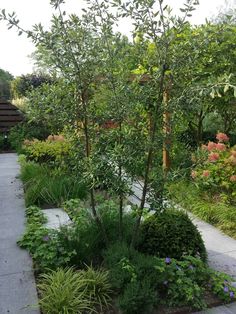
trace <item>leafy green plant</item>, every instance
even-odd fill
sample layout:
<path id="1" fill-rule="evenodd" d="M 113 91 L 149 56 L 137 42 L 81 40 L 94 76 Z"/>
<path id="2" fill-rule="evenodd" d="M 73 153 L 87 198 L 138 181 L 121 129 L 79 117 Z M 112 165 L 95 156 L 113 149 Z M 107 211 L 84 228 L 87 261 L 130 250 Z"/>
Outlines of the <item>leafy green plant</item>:
<path id="1" fill-rule="evenodd" d="M 39 163 L 43 163 L 50 164 L 54 166 L 58 165 L 58 166 L 62 167 L 66 160 L 72 148 L 71 144 L 67 141 L 65 139 L 62 135 L 58 136 L 49 136 L 47 140 L 43 141 L 35 140 L 31 141 L 25 139 L 23 148 L 28 160 L 34 161 Z"/>
<path id="2" fill-rule="evenodd" d="M 148 313 L 150 313 L 153 308 L 157 303 L 157 292 L 153 290 L 150 286 L 150 282 L 144 279 L 140 282 L 138 281 L 134 281 L 127 284 L 124 291 L 119 297 L 118 303 L 120 308 L 124 314 Z"/>
<path id="3" fill-rule="evenodd" d="M 24 151 L 22 147 L 23 143 L 25 139 L 30 139 L 28 140 L 37 139 L 42 140 L 46 138 L 50 133 L 50 131 L 44 126 L 43 125 L 36 122 L 30 121 L 24 121 L 11 128 L 9 134 L 9 142 L 11 146 L 11 148 L 16 150 L 17 152 L 21 153 Z"/>
<path id="4" fill-rule="evenodd" d="M 27 249 L 30 253 L 35 263 L 37 270 L 41 271 L 47 269 L 54 269 L 61 266 L 65 266 L 70 265 L 72 259 L 76 254 L 74 247 L 74 245 L 78 240 L 77 234 L 75 233 L 73 228 L 69 228 L 65 227 L 58 230 L 47 229 L 43 225 L 46 221 L 46 219 L 42 213 L 40 207 L 32 206 L 26 209 L 27 223 L 26 231 L 22 237 L 18 242 L 18 245 L 23 248 Z"/>
<path id="5" fill-rule="evenodd" d="M 144 221 L 141 226 L 140 239 L 138 249 L 142 252 L 160 257 L 172 257 L 180 259 L 185 255 L 199 256 L 202 260 L 206 261 L 207 256 L 205 246 L 200 234 L 196 227 L 186 213 L 182 211 L 170 209 L 168 209 L 161 213 L 151 216 Z"/>
<path id="6" fill-rule="evenodd" d="M 210 281 L 209 286 L 212 292 L 217 295 L 220 299 L 226 302 L 229 302 L 235 299 L 236 293 L 236 288 L 232 286 L 232 278 L 226 274 L 214 271 L 215 270 L 211 270 L 211 277 Z"/>
<path id="7" fill-rule="evenodd" d="M 87 293 L 84 287 L 86 282 L 72 269 L 57 269 L 59 270 L 49 273 L 43 274 L 40 276 L 40 280 L 38 286 L 40 298 L 39 303 L 43 312 L 43 313 L 60 314 L 84 314 L 86 311 L 91 312 L 95 312 L 91 305 L 90 301 L 87 297 Z"/>
<path id="8" fill-rule="evenodd" d="M 85 270 L 80 271 L 79 273 L 81 277 L 85 282 L 84 288 L 86 292 L 86 294 L 91 303 L 94 307 L 99 309 L 99 313 L 100 311 L 102 313 L 104 308 L 106 308 L 110 305 L 111 299 L 111 295 L 112 291 L 111 289 L 111 285 L 109 281 L 109 272 L 105 270 L 99 269 L 95 269 L 91 267 L 87 266 Z"/>

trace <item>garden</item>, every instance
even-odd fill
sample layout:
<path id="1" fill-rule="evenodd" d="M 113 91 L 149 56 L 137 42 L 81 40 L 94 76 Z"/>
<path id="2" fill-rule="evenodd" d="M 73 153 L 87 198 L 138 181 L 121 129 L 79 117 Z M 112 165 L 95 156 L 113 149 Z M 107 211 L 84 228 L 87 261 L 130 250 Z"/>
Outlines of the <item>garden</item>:
<path id="1" fill-rule="evenodd" d="M 27 223 L 25 233 L 17 243 L 20 247 L 28 250 L 33 260 L 41 313 L 47 314 L 108 313 L 189 313 L 206 308 L 213 303 L 227 303 L 235 300 L 236 289 L 230 276 L 212 269 L 207 265 L 207 252 L 200 233 L 184 209 L 189 211 L 236 239 L 236 139 L 235 126 L 236 122 L 235 35 L 235 11 L 231 10 L 221 13 L 210 22 L 199 26 L 192 26 L 187 20 L 197 7 L 198 1 L 187 1 L 180 10 L 180 16 L 175 16 L 163 0 L 154 1 L 88 0 L 80 15 L 69 15 L 63 10 L 64 0 L 50 0 L 55 13 L 52 17 L 50 30 L 45 30 L 39 23 L 30 30 L 23 29 L 15 13 L 0 12 L 0 19 L 22 35 L 27 35 L 35 45 L 34 58 L 38 73 L 23 75 L 10 81 L 11 98 L 24 114 L 24 121 L 11 129 L 8 135 L 9 145 L 18 153 L 25 198 Z M 71 219 L 71 223 L 51 230 L 44 225 L 48 220 L 41 209 L 62 208 Z M 117 22 L 126 18 L 133 21 L 133 41 L 114 30 Z M 139 203 L 133 204 L 129 197 L 134 195 L 133 185 L 141 182 Z"/>

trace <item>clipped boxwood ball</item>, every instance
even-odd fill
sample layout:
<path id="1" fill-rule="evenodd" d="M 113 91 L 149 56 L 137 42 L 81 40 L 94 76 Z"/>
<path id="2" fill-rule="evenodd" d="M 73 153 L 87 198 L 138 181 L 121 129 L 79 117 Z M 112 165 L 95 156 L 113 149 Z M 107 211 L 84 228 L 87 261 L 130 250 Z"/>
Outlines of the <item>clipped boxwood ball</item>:
<path id="1" fill-rule="evenodd" d="M 162 213 L 151 216 L 144 221 L 141 226 L 139 243 L 138 248 L 141 252 L 160 257 L 170 257 L 180 259 L 184 255 L 199 256 L 205 262 L 207 258 L 207 255 L 203 240 L 197 228 L 185 212 L 176 210 L 168 209 Z"/>

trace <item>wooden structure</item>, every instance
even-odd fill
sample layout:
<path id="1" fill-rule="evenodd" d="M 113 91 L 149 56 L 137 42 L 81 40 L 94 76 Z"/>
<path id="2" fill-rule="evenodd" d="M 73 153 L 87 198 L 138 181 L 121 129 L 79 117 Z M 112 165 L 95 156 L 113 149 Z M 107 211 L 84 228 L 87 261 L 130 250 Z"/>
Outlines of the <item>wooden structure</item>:
<path id="1" fill-rule="evenodd" d="M 6 101 L 2 100 L 0 100 L 0 133 L 5 133 L 5 134 L 9 132 L 10 128 L 14 126 L 18 123 L 22 121 L 23 121 L 23 115 L 19 110 L 17 107 Z"/>

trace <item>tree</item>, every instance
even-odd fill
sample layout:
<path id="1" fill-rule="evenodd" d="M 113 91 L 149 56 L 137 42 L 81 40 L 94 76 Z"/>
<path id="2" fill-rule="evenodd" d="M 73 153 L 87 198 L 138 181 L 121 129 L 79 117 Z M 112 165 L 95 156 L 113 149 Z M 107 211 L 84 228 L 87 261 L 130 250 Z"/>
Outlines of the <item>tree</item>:
<path id="1" fill-rule="evenodd" d="M 13 79 L 13 77 L 9 72 L 5 71 L 2 69 L 0 69 L 0 98 L 7 99 L 7 100 L 10 99 L 11 94 L 10 91 L 10 84 Z"/>
<path id="2" fill-rule="evenodd" d="M 37 88 L 43 84 L 52 84 L 53 80 L 49 75 L 32 73 L 32 74 L 21 75 L 21 76 L 15 78 L 11 83 L 11 89 L 13 97 L 14 98 L 18 98 L 25 97 L 27 93 L 28 92 L 33 89 Z"/>

